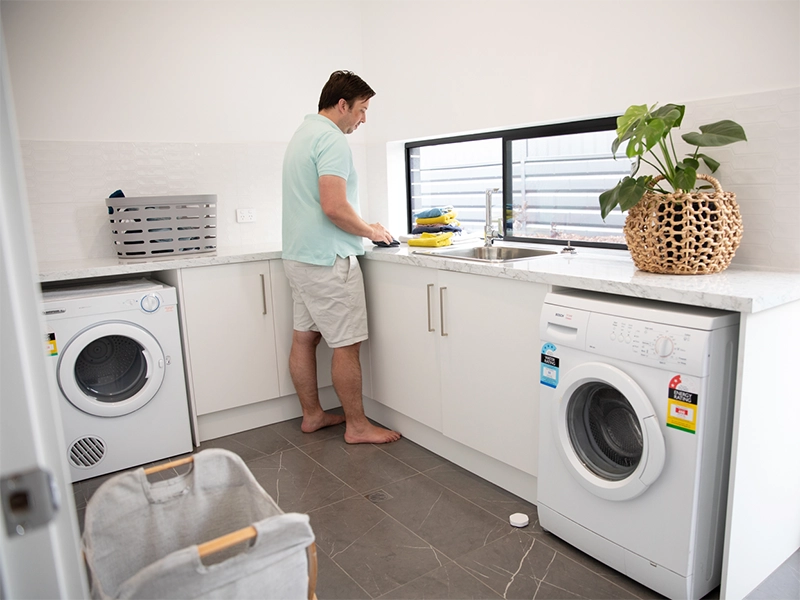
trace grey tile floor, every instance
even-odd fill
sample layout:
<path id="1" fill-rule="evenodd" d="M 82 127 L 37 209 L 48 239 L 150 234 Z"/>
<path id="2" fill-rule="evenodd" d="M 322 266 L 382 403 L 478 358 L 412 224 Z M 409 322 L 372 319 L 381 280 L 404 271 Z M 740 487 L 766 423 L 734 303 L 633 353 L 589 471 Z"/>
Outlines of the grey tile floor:
<path id="1" fill-rule="evenodd" d="M 343 440 L 343 425 L 305 435 L 299 430 L 299 418 L 202 443 L 197 452 L 211 447 L 226 448 L 241 456 L 265 490 L 287 511 L 309 513 L 318 548 L 318 599 L 488 599 L 492 598 L 563 599 L 578 598 L 599 599 L 658 598 L 662 597 L 540 529 L 535 506 L 474 475 L 406 439 L 387 445 L 347 445 Z M 799 552 L 750 595 L 753 600 L 798 598 Z M 92 494 L 108 476 L 76 483 L 73 487 L 81 529 L 86 505 Z M 529 514 L 531 524 L 521 530 L 508 525 L 508 515 L 517 512 Z M 719 589 L 706 596 L 718 599 Z"/>

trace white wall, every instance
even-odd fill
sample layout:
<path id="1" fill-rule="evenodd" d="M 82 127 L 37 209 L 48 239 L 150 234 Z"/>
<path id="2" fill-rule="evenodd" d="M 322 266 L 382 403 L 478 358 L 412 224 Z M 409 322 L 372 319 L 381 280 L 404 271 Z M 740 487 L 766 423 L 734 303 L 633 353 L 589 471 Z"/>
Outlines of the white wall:
<path id="1" fill-rule="evenodd" d="M 333 70 L 350 64 L 353 70 L 362 71 L 360 3 L 351 1 L 326 2 L 260 1 L 82 0 L 2 1 L 2 20 L 7 39 L 20 133 L 25 140 L 164 142 L 280 142 L 288 140 L 305 114 L 315 112 L 321 86 Z"/>
<path id="2" fill-rule="evenodd" d="M 239 245 L 279 236 L 281 151 L 305 113 L 315 112 L 319 90 L 332 69 L 356 70 L 377 91 L 364 126 L 351 138 L 361 175 L 364 217 L 391 223 L 387 182 L 398 174 L 387 172 L 387 143 L 396 140 L 617 113 L 634 103 L 686 103 L 800 86 L 800 4 L 795 0 L 527 0 L 354 0 L 342 2 L 274 1 L 181 1 L 22 2 L 2 0 L 2 21 L 6 36 L 39 258 L 111 255 L 111 246 L 102 212 L 104 197 L 123 183 L 125 194 L 220 193 L 220 244 Z M 753 198 L 754 230 L 745 219 L 745 238 L 735 263 L 782 268 L 800 264 L 800 245 L 781 259 L 769 248 L 752 253 L 747 250 L 773 222 L 800 221 L 800 194 L 791 186 L 781 208 Z M 787 121 L 778 123 L 789 147 L 797 134 L 797 94 L 790 97 Z M 233 208 L 255 205 L 260 219 L 255 225 L 236 225 Z M 73 222 L 62 239 L 53 225 Z M 87 230 L 94 233 L 92 243 L 80 240 Z"/>
<path id="3" fill-rule="evenodd" d="M 8 50 L 38 261 L 114 257 L 104 198 L 118 188 L 128 196 L 204 193 L 218 194 L 218 246 L 245 246 L 280 240 L 281 164 L 285 145 L 306 114 L 316 113 L 320 90 L 332 71 L 343 68 L 363 72 L 360 2 L 232 1 L 2 1 L 2 23 Z M 365 137 L 361 130 L 350 137 L 366 203 Z M 257 223 L 236 224 L 235 209 L 239 207 L 256 207 Z"/>

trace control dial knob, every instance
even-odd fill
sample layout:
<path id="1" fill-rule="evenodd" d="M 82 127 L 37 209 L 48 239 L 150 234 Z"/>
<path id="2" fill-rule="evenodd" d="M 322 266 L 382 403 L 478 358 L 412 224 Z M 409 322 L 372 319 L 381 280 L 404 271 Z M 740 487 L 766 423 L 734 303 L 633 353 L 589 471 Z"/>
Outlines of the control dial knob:
<path id="1" fill-rule="evenodd" d="M 674 349 L 674 343 L 672 339 L 665 336 L 660 336 L 655 342 L 654 347 L 656 355 L 662 358 L 665 358 L 671 355 Z"/>
<path id="2" fill-rule="evenodd" d="M 143 311 L 150 313 L 157 311 L 160 306 L 161 301 L 158 295 L 154 293 L 150 293 L 141 298 L 140 305 Z"/>

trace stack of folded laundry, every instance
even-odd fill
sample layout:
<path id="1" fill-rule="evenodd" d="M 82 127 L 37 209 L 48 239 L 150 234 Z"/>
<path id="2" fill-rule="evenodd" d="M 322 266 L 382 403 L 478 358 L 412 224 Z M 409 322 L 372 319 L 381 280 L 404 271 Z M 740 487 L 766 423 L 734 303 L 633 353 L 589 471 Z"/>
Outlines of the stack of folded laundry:
<path id="1" fill-rule="evenodd" d="M 437 247 L 451 245 L 453 235 L 462 232 L 460 224 L 456 219 L 456 213 L 452 206 L 428 208 L 415 216 L 415 226 L 411 232 L 411 237 L 407 240 L 408 244 L 414 246 Z"/>

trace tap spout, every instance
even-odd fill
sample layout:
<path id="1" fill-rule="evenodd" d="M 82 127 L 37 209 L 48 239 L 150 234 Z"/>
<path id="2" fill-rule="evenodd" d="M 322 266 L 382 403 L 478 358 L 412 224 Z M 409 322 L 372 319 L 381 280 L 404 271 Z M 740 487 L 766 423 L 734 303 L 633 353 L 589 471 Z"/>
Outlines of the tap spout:
<path id="1" fill-rule="evenodd" d="M 485 247 L 490 247 L 492 244 L 494 239 L 500 237 L 498 232 L 492 227 L 492 194 L 500 192 L 500 188 L 490 188 L 485 190 L 486 206 L 486 212 L 484 234 L 484 243 Z"/>

